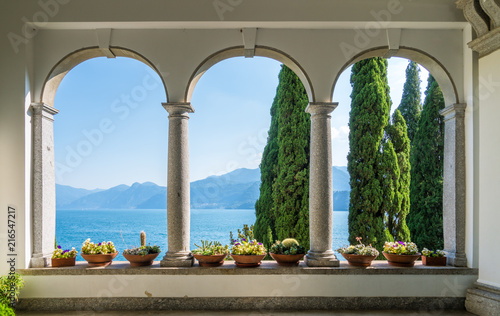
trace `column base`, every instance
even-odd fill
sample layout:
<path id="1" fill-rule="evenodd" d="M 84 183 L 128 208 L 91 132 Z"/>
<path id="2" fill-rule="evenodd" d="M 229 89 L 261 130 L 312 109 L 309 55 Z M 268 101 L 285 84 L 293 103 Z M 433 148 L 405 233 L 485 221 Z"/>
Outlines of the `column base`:
<path id="1" fill-rule="evenodd" d="M 480 283 L 476 283 L 474 288 L 468 289 L 466 295 L 465 308 L 470 312 L 479 315 L 496 315 L 500 309 L 500 288 L 491 286 L 484 284 Z"/>
<path id="2" fill-rule="evenodd" d="M 51 263 L 51 260 L 52 254 L 48 254 L 44 255 L 42 254 L 38 254 L 40 255 L 33 255 L 33 256 L 30 261 L 30 267 L 33 268 L 42 268 L 49 267 Z"/>
<path id="3" fill-rule="evenodd" d="M 467 261 L 466 254 L 464 253 L 458 253 L 445 251 L 446 253 L 447 261 L 447 265 L 451 266 L 460 267 L 467 267 Z"/>
<path id="4" fill-rule="evenodd" d="M 309 250 L 304 260 L 308 267 L 339 267 L 339 261 L 336 257 L 333 251 L 317 252 Z"/>
<path id="5" fill-rule="evenodd" d="M 171 253 L 167 252 L 160 263 L 161 268 L 162 267 L 192 267 L 194 263 L 194 258 L 191 252 L 185 252 Z"/>

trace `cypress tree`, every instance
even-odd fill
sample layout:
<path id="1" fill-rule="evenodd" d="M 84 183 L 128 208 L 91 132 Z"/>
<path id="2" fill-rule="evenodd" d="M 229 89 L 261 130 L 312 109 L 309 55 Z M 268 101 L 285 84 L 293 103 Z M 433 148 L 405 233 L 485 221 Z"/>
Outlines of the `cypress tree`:
<path id="1" fill-rule="evenodd" d="M 413 141 L 415 135 L 418 128 L 418 123 L 422 110 L 420 92 L 420 78 L 419 76 L 420 70 L 417 63 L 410 60 L 406 70 L 406 79 L 403 90 L 401 102 L 398 108 L 400 111 L 407 125 L 407 131 L 410 141 Z"/>
<path id="2" fill-rule="evenodd" d="M 279 84 L 277 112 L 278 122 L 278 168 L 276 181 L 273 186 L 273 190 L 276 237 L 281 240 L 289 237 L 294 238 L 308 249 L 309 245 L 309 171 L 310 115 L 304 111 L 308 104 L 308 99 L 305 89 L 297 75 L 285 65 L 279 75 Z"/>
<path id="3" fill-rule="evenodd" d="M 396 164 L 392 169 L 392 178 L 395 183 L 393 186 L 395 190 L 391 208 L 387 211 L 387 222 L 386 226 L 391 239 L 401 241 L 410 241 L 410 232 L 406 222 L 406 218 L 410 210 L 410 155 L 410 141 L 407 132 L 407 125 L 399 109 L 395 109 L 397 110 L 393 113 L 392 122 L 387 128 L 387 140 L 393 147 L 396 160 Z"/>
<path id="4" fill-rule="evenodd" d="M 277 176 L 278 160 L 278 111 L 277 113 L 278 104 L 284 89 L 283 85 L 280 80 L 276 95 L 274 99 L 270 110 L 271 118 L 271 124 L 268 134 L 267 143 L 264 149 L 260 166 L 261 176 L 260 195 L 255 205 L 256 215 L 256 221 L 254 225 L 254 235 L 256 239 L 263 242 L 266 247 L 273 243 L 276 238 L 275 224 L 275 220 L 273 207 L 274 203 L 272 194 L 273 190 L 272 186 L 275 181 Z"/>
<path id="5" fill-rule="evenodd" d="M 439 111 L 444 108 L 444 99 L 441 90 L 433 77 L 429 76 L 423 109 L 418 129 L 413 142 L 410 160 L 411 164 L 411 183 L 410 187 L 411 209 L 408 222 L 413 241 L 421 248 L 426 247 L 430 249 L 442 249 L 444 244 L 443 237 L 443 165 L 444 143 L 444 121 Z"/>
<path id="6" fill-rule="evenodd" d="M 351 187 L 349 211 L 349 243 L 356 244 L 356 237 L 362 237 L 363 243 L 372 245 L 381 251 L 385 242 L 384 215 L 382 208 L 383 194 L 382 179 L 381 175 L 384 171 L 382 166 L 383 152 L 381 145 L 384 134 L 384 130 L 388 123 L 391 102 L 388 96 L 389 88 L 387 82 L 387 61 L 382 58 L 369 58 L 361 61 L 353 65 L 351 77 L 352 92 L 351 97 L 351 108 L 349 124 L 350 130 L 349 136 L 350 148 L 348 155 L 348 170 L 350 174 L 350 183 Z"/>

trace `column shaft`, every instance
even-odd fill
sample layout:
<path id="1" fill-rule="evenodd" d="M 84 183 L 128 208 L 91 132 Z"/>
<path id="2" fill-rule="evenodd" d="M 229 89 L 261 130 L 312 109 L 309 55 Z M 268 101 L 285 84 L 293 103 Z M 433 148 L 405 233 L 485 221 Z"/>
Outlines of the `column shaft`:
<path id="1" fill-rule="evenodd" d="M 311 133 L 310 156 L 310 181 L 309 204 L 310 244 L 310 249 L 306 257 L 306 262 L 308 266 L 339 266 L 339 262 L 332 250 L 333 236 L 333 195 L 332 172 L 331 129 L 331 118 L 330 114 L 336 107 L 338 103 L 312 103 L 307 107 L 306 111 L 311 114 Z"/>
<path id="2" fill-rule="evenodd" d="M 32 211 L 32 229 L 33 251 L 30 266 L 34 268 L 47 267 L 50 263 L 50 259 L 54 250 L 55 232 L 55 217 L 56 213 L 55 202 L 55 174 L 54 151 L 53 128 L 53 116 L 59 112 L 56 109 L 43 103 L 32 103 L 30 108 L 32 115 L 33 151 L 33 188 Z"/>
<path id="3" fill-rule="evenodd" d="M 465 197 L 466 193 L 465 170 L 465 127 L 464 120 L 466 104 L 454 104 L 441 110 L 440 114 L 444 116 L 445 123 L 444 132 L 444 154 L 443 177 L 443 221 L 444 249 L 447 254 L 449 265 L 458 266 L 467 266 L 467 261 L 465 251 Z"/>
<path id="4" fill-rule="evenodd" d="M 190 194 L 189 171 L 189 148 L 188 125 L 189 114 L 194 112 L 189 103 L 167 103 L 163 105 L 169 113 L 168 175 L 167 176 L 167 220 L 168 242 L 168 251 L 161 262 L 161 266 L 193 266 L 193 257 L 190 251 Z"/>

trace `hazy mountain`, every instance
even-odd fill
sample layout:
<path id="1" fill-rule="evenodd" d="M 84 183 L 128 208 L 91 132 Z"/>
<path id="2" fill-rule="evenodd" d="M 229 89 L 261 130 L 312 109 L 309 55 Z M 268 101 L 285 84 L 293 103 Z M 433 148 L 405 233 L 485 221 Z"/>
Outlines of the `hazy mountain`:
<path id="1" fill-rule="evenodd" d="M 57 198 L 56 203 L 56 208 L 65 205 L 70 204 L 71 202 L 90 194 L 99 192 L 104 190 L 102 189 L 98 189 L 90 190 L 78 188 L 74 188 L 70 186 L 56 184 L 56 194 Z"/>
<path id="2" fill-rule="evenodd" d="M 159 209 L 166 208 L 167 202 L 167 188 L 150 182 L 135 183 L 131 186 L 121 185 L 105 190 L 89 190 L 73 188 L 69 186 L 56 185 L 57 209 Z M 200 209 L 217 208 L 236 209 L 253 208 L 255 203 L 259 196 L 260 178 L 260 169 L 249 169 L 241 168 L 220 176 L 211 176 L 202 180 L 195 181 L 190 184 L 191 207 Z M 333 167 L 334 210 L 347 210 L 349 201 L 349 175 L 346 167 Z"/>

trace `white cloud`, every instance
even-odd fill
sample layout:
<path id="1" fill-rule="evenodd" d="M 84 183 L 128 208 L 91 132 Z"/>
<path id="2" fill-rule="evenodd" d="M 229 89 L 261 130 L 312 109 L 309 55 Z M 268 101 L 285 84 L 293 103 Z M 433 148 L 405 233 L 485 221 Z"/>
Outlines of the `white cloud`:
<path id="1" fill-rule="evenodd" d="M 343 125 L 338 128 L 334 127 L 331 128 L 332 140 L 347 140 L 349 133 L 349 128 L 347 125 Z"/>

